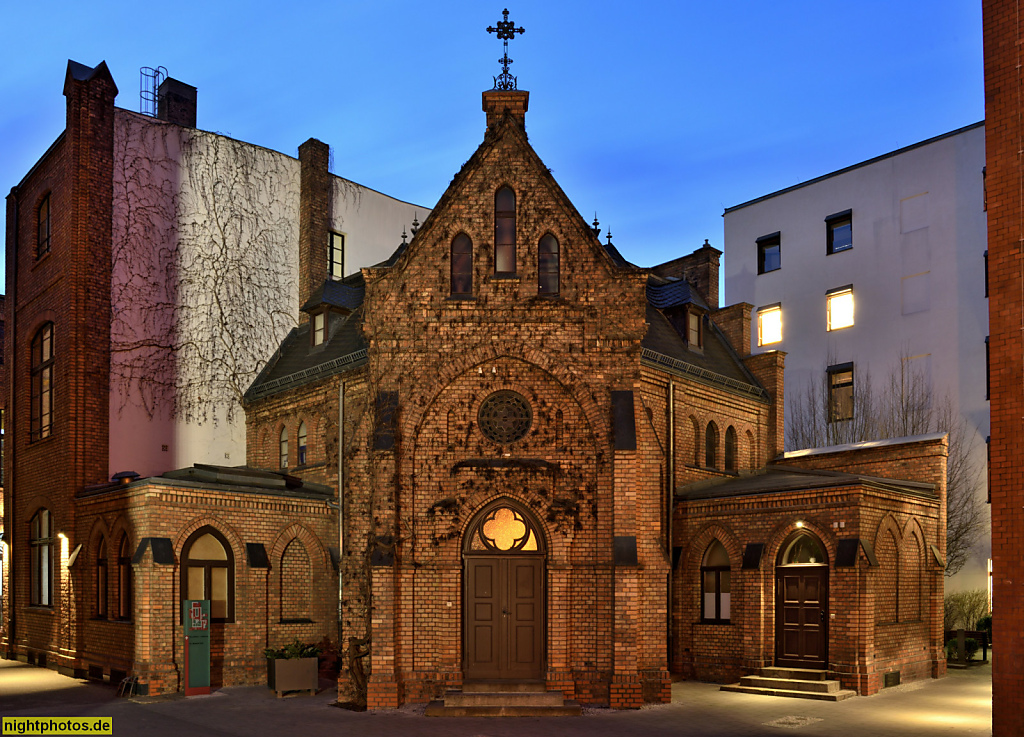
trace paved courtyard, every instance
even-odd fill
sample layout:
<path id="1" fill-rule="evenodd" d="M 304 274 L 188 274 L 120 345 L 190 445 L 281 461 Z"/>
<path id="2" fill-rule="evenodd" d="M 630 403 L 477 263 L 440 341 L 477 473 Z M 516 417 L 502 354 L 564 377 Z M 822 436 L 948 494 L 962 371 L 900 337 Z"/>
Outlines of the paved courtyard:
<path id="1" fill-rule="evenodd" d="M 470 737 L 577 736 L 685 735 L 718 736 L 780 735 L 861 737 L 936 735 L 982 735 L 991 733 L 991 667 L 986 665 L 965 671 L 951 671 L 947 678 L 895 687 L 870 698 L 859 697 L 834 703 L 720 692 L 716 685 L 691 682 L 673 684 L 673 703 L 617 713 L 606 709 L 586 709 L 583 718 L 440 719 L 423 717 L 423 705 L 376 713 L 355 713 L 330 706 L 335 699 L 329 681 L 318 695 L 277 699 L 269 689 L 258 687 L 227 688 L 205 697 L 118 698 L 114 687 L 60 676 L 57 672 L 0 659 L 0 713 L 4 716 L 112 716 L 115 735 L 201 735 L 205 737 L 300 734 L 304 737 L 354 735 L 370 737 L 398 735 L 402 737 L 466 735 Z"/>

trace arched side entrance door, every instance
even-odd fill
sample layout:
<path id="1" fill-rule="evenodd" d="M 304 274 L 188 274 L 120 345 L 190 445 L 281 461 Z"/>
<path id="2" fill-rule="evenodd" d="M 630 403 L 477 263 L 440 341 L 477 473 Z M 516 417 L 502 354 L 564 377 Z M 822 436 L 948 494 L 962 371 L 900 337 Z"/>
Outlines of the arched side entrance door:
<path id="1" fill-rule="evenodd" d="M 779 667 L 822 669 L 827 668 L 828 618 L 828 564 L 820 541 L 807 532 L 797 532 L 782 547 L 777 560 L 776 577 L 775 665 Z"/>
<path id="2" fill-rule="evenodd" d="M 544 539 L 532 515 L 511 500 L 501 499 L 488 505 L 476 515 L 468 528 L 463 541 L 464 571 L 464 679 L 532 680 L 544 678 L 545 584 L 545 552 Z"/>

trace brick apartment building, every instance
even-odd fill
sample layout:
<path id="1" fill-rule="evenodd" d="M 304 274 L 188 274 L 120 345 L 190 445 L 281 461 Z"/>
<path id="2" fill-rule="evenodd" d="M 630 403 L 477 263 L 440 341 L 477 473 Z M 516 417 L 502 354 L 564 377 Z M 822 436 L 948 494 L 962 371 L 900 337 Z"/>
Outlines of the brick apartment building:
<path id="1" fill-rule="evenodd" d="M 708 245 L 652 269 L 633 266 L 585 222 L 527 141 L 525 90 L 483 92 L 486 134 L 421 227 L 385 261 L 339 279 L 331 270 L 325 147 L 310 141 L 300 150 L 302 201 L 297 232 L 299 319 L 245 393 L 246 466 L 197 465 L 143 478 L 119 474 L 112 480 L 92 449 L 108 436 L 92 407 L 104 407 L 109 315 L 80 283 L 106 268 L 103 224 L 88 219 L 110 196 L 104 177 L 85 176 L 103 161 L 111 135 L 70 125 L 64 142 L 8 199 L 8 295 L 13 294 L 8 340 L 16 481 L 6 494 L 15 597 L 4 625 L 5 655 L 98 677 L 131 671 L 154 693 L 182 688 L 180 601 L 201 594 L 214 602 L 214 685 L 262 682 L 262 648 L 296 638 L 367 645 L 368 703 L 374 709 L 430 699 L 474 681 L 532 683 L 565 699 L 624 707 L 669 700 L 670 675 L 727 682 L 773 665 L 832 671 L 844 688 L 874 694 L 895 671 L 904 681 L 944 675 L 941 620 L 946 437 L 932 436 L 783 453 L 783 353 L 750 354 L 750 305 L 718 306 L 719 252 Z M 84 81 L 69 73 L 69 111 L 96 104 L 83 119 L 100 126 L 114 85 L 100 66 Z M 51 186 L 55 205 L 45 230 L 54 254 L 40 261 L 41 199 Z M 45 167 L 82 176 L 57 186 Z M 350 674 L 342 670 L 338 697 L 352 698 Z M 97 236 L 73 241 L 68 234 L 93 227 Z"/>
<path id="2" fill-rule="evenodd" d="M 1024 574 L 1024 458 L 1019 441 L 1024 400 L 1024 335 L 1021 331 L 1024 279 L 1020 267 L 1021 244 L 1024 240 L 1024 206 L 1020 194 L 1024 181 L 1021 157 L 1024 134 L 1021 118 L 1021 30 L 1018 7 L 1004 0 L 984 0 L 983 21 L 986 116 L 986 195 L 988 210 L 988 277 L 990 301 L 990 389 L 992 418 L 990 476 L 992 529 L 993 639 L 999 646 L 999 655 L 993 662 L 993 735 L 1024 735 L 1024 595 L 1020 583 Z"/>

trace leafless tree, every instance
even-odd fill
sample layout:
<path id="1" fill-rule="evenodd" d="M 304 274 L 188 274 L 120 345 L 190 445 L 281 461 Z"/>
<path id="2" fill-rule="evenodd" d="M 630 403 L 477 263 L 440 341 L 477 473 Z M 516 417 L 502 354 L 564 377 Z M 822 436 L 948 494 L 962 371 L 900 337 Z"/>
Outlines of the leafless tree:
<path id="1" fill-rule="evenodd" d="M 956 409 L 950 397 L 936 398 L 927 376 L 916 368 L 904 351 L 898 359 L 879 390 L 874 389 L 870 373 L 865 371 L 858 373 L 853 400 L 853 418 L 834 421 L 830 397 L 829 374 L 822 370 L 823 381 L 808 384 L 790 400 L 786 437 L 788 449 L 808 448 L 942 432 L 948 433 L 946 576 L 952 576 L 962 569 L 986 527 L 984 505 L 979 497 L 984 469 L 977 459 L 978 432 Z"/>

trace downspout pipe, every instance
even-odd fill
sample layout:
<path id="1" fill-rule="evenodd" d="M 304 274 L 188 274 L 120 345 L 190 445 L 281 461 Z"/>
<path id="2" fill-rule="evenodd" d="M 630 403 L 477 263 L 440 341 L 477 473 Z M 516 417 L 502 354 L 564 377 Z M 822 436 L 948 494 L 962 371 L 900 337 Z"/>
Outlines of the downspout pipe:
<path id="1" fill-rule="evenodd" d="M 344 527 L 344 512 L 345 506 L 344 497 L 345 459 L 344 453 L 345 403 L 346 383 L 344 379 L 339 379 L 338 441 L 338 544 L 339 554 L 338 577 L 337 621 L 338 631 L 338 647 L 340 652 L 342 646 L 343 612 L 342 604 L 343 598 Z"/>
<path id="2" fill-rule="evenodd" d="M 674 650 L 674 635 L 672 623 L 673 601 L 674 552 L 673 537 L 674 495 L 675 459 L 675 440 L 674 379 L 670 374 L 668 388 L 668 434 L 667 487 L 666 492 L 668 500 L 667 507 L 667 548 L 669 567 L 667 591 L 667 623 L 668 665 L 670 669 Z"/>
<path id="3" fill-rule="evenodd" d="M 5 559 L 5 571 L 8 584 L 4 590 L 5 606 L 8 612 L 7 657 L 14 657 L 16 645 L 16 624 L 17 620 L 15 574 L 15 531 L 17 527 L 15 496 L 15 466 L 18 454 L 13 452 L 15 433 L 8 433 L 6 429 L 16 427 L 12 421 L 13 397 L 17 396 L 16 388 L 15 351 L 8 351 L 6 370 L 8 379 L 7 395 L 3 398 L 6 404 L 5 431 L 5 453 L 10 459 L 11 473 L 4 478 L 4 494 L 6 498 L 4 507 L 5 537 L 7 552 Z M 7 333 L 10 337 L 12 347 L 17 346 L 17 323 L 16 318 L 17 294 L 18 242 L 19 224 L 18 187 L 12 187 L 8 200 L 8 212 L 12 222 L 10 226 L 12 234 L 9 282 L 12 288 L 8 290 L 6 305 L 10 305 L 9 313 L 12 318 L 7 326 Z"/>

